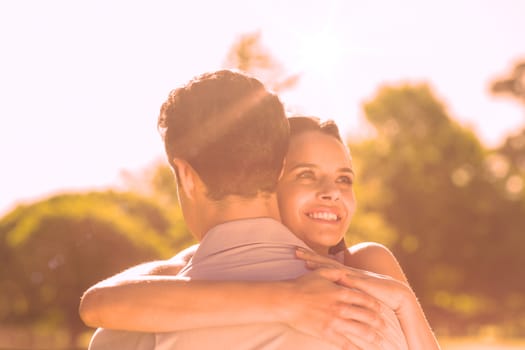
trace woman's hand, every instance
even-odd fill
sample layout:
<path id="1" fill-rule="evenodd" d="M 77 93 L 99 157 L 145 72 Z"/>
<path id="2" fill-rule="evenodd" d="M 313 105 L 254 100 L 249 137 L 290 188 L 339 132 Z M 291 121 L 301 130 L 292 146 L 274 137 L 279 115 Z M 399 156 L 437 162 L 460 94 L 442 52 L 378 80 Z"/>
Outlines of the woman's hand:
<path id="1" fill-rule="evenodd" d="M 337 281 L 337 283 L 348 288 L 355 289 L 374 297 L 386 305 L 395 312 L 396 318 L 399 322 L 406 342 L 409 349 L 414 349 L 439 350 L 440 348 L 436 338 L 433 333 L 414 293 L 407 283 L 387 276 L 349 267 L 342 264 L 334 260 L 306 250 L 298 249 L 297 256 L 306 261 L 308 267 L 315 270 L 322 269 L 333 274 L 339 273 L 340 277 Z M 387 335 L 386 339 L 398 339 L 399 331 L 394 329 L 393 337 Z M 391 262 L 395 263 L 395 259 Z"/>
<path id="2" fill-rule="evenodd" d="M 398 314 L 405 305 L 415 298 L 411 288 L 406 284 L 389 276 L 383 275 L 346 266 L 328 257 L 322 256 L 314 252 L 298 248 L 296 252 L 297 257 L 305 261 L 308 267 L 312 269 L 325 268 L 330 268 L 340 270 L 344 273 L 338 283 L 346 287 L 357 289 L 376 298 L 393 310 Z"/>
<path id="3" fill-rule="evenodd" d="M 280 309 L 286 313 L 282 318 L 292 327 L 300 331 L 331 342 L 345 349 L 356 349 L 407 350 L 405 339 L 396 316 L 392 310 L 375 298 L 357 289 L 341 286 L 341 280 L 346 279 L 346 272 L 340 269 L 326 268 L 321 267 L 310 273 L 291 281 L 291 290 L 285 305 Z"/>

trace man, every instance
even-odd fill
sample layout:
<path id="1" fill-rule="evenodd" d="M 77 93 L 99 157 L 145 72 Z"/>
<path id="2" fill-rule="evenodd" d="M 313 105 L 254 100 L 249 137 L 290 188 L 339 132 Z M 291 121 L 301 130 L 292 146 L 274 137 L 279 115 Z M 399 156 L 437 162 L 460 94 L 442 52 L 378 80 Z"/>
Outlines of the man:
<path id="1" fill-rule="evenodd" d="M 289 133 L 284 108 L 277 96 L 266 90 L 258 80 L 237 72 L 223 70 L 201 75 L 183 87 L 172 91 L 161 109 L 158 125 L 164 140 L 168 160 L 176 175 L 180 205 L 188 228 L 201 243 L 190 262 L 179 275 L 194 281 L 202 281 L 203 288 L 211 288 L 206 280 L 257 281 L 278 281 L 295 279 L 308 273 L 303 261 L 294 258 L 296 247 L 309 248 L 280 223 L 275 191 L 287 149 Z M 168 277 L 144 277 L 147 283 L 140 284 L 130 278 L 128 285 L 117 278 L 111 278 L 88 291 L 82 300 L 81 315 L 87 324 L 96 325 L 96 316 L 90 315 L 88 301 L 97 299 L 94 295 L 105 288 L 123 289 L 118 298 L 97 297 L 106 301 L 108 314 L 121 312 L 134 318 L 143 318 L 143 324 L 136 330 L 148 331 L 154 316 L 156 322 L 166 329 L 154 328 L 156 335 L 98 330 L 90 348 L 95 350 L 108 348 L 173 349 L 284 349 L 301 347 L 307 349 L 336 349 L 335 344 L 352 346 L 350 340 L 334 331 L 323 329 L 316 333 L 315 327 L 323 328 L 342 317 L 336 314 L 320 326 L 310 326 L 317 320 L 298 320 L 309 325 L 297 327 L 302 333 L 281 323 L 274 322 L 261 310 L 254 312 L 253 321 L 242 326 L 218 326 L 208 317 L 195 320 L 180 318 L 190 330 L 162 333 L 170 330 L 172 320 L 166 316 L 170 309 L 182 308 L 182 302 L 176 295 L 176 287 Z M 148 316 L 131 309 L 141 307 L 139 303 L 130 307 L 130 300 L 146 300 L 151 299 L 180 303 L 175 307 L 164 305 Z M 333 305 L 337 304 L 338 286 L 321 276 L 310 273 L 300 281 L 310 288 L 321 279 L 325 285 L 316 284 L 315 288 L 333 292 Z M 169 274 L 169 264 L 145 266 L 148 274 Z M 127 298 L 125 292 L 131 283 L 145 298 Z M 203 303 L 232 302 L 226 298 L 218 301 L 199 299 Z M 271 285 L 261 282 L 258 290 L 263 291 Z M 319 334 L 323 332 L 329 337 L 324 341 Z M 326 303 L 330 306 L 330 300 L 316 299 Z M 328 293 L 318 293 L 327 299 Z M 135 329 L 132 325 L 123 329 Z"/>

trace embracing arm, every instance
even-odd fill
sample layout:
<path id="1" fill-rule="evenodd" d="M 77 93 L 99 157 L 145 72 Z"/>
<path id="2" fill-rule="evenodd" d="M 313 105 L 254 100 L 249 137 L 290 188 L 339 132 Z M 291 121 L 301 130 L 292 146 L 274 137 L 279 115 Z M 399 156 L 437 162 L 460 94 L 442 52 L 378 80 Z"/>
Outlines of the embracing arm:
<path id="1" fill-rule="evenodd" d="M 340 280 L 341 284 L 352 288 L 356 288 L 380 300 L 396 313 L 406 338 L 409 349 L 441 349 L 433 333 L 416 296 L 410 287 L 400 266 L 393 254 L 385 247 L 379 244 L 371 243 L 365 243 L 350 248 L 345 258 L 345 265 L 351 265 L 352 267 L 342 265 L 328 258 L 319 256 L 307 251 L 297 250 L 298 256 L 306 261 L 311 268 L 324 267 L 335 267 L 345 274 Z"/>
<path id="2" fill-rule="evenodd" d="M 163 331 L 171 322 L 164 322 L 166 318 L 165 313 L 170 313 L 172 298 L 159 298 L 170 289 L 170 285 L 175 284 L 182 287 L 184 280 L 174 277 L 188 262 L 199 245 L 194 245 L 182 251 L 169 260 L 153 261 L 137 265 L 97 283 L 88 289 L 83 295 L 80 302 L 79 313 L 82 320 L 87 326 L 134 331 Z"/>
<path id="3" fill-rule="evenodd" d="M 269 322 L 282 322 L 299 331 L 333 343 L 344 349 L 379 349 L 377 343 L 377 335 L 384 326 L 379 316 L 381 309 L 380 304 L 373 298 L 356 291 L 351 291 L 334 283 L 336 278 L 331 272 L 320 269 L 295 280 L 267 282 L 217 281 L 188 281 L 169 276 L 139 276 L 115 283 L 106 283 L 88 290 L 82 299 L 81 314 L 83 319 L 89 326 L 136 331 L 155 332 L 167 332 L 195 328 Z M 353 344 L 360 344 L 359 348 Z"/>
<path id="4" fill-rule="evenodd" d="M 381 300 L 395 311 L 405 335 L 409 349 L 414 349 L 439 350 L 440 348 L 436 338 L 430 326 L 415 294 L 407 284 L 383 275 L 369 276 L 351 282 L 355 288 L 365 291 Z"/>
<path id="5" fill-rule="evenodd" d="M 128 269 L 96 284 L 88 289 L 82 296 L 79 311 L 82 320 L 89 326 L 132 331 L 155 332 L 167 332 L 195 328 L 225 325 L 229 322 L 236 324 L 273 321 L 281 316 L 268 313 L 276 308 L 270 307 L 281 302 L 278 297 L 272 298 L 274 283 L 260 283 L 205 281 L 195 281 L 175 276 L 186 265 L 197 247 L 196 245 L 181 252 L 171 259 L 144 263 Z M 277 286 L 284 289 L 286 285 Z"/>
<path id="6" fill-rule="evenodd" d="M 275 321 L 279 316 L 268 312 L 279 308 L 272 306 L 281 302 L 278 297 L 273 298 L 273 288 L 286 288 L 285 284 L 276 286 L 272 283 L 254 283 L 227 281 L 196 281 L 176 276 L 179 271 L 186 265 L 196 249 L 196 245 L 181 252 L 171 259 L 144 263 L 128 269 L 96 284 L 88 289 L 82 296 L 79 311 L 81 318 L 87 326 L 133 331 L 154 332 L 165 332 L 204 327 L 232 324 Z"/>
<path id="7" fill-rule="evenodd" d="M 345 265 L 349 265 L 346 260 L 347 259 L 354 263 L 352 266 L 365 270 L 377 273 L 381 275 L 392 277 L 395 280 L 386 279 L 387 284 L 390 280 L 394 288 L 401 299 L 393 305 L 397 315 L 405 334 L 410 349 L 439 349 L 438 343 L 415 294 L 410 287 L 406 277 L 398 261 L 389 249 L 382 245 L 374 243 L 362 243 L 349 248 L 348 253 L 345 257 Z M 396 280 L 404 283 L 396 283 Z"/>
<path id="8" fill-rule="evenodd" d="M 127 278 L 119 281 L 106 281 L 89 289 L 82 298 L 80 308 L 80 316 L 88 326 L 136 331 L 157 332 L 164 332 L 221 325 L 226 325 L 229 321 L 240 324 L 254 322 L 266 322 L 273 321 L 279 316 L 269 313 L 274 308 L 268 306 L 281 301 L 272 297 L 274 289 L 271 283 L 220 282 L 212 281 L 192 281 L 170 276 L 161 276 L 147 275 Z"/>
<path id="9" fill-rule="evenodd" d="M 330 271 L 320 269 L 293 280 L 266 282 L 220 281 L 199 281 L 183 279 L 173 275 L 184 265 L 185 261 L 175 258 L 170 260 L 147 263 L 132 268 L 98 283 L 87 290 L 81 300 L 80 313 L 82 319 L 88 326 L 132 331 L 155 332 L 166 332 L 196 328 L 267 322 L 282 322 L 299 331 L 331 342 L 342 348 L 357 349 L 354 344 L 362 344 L 360 348 L 377 349 L 376 339 L 384 324 L 380 316 L 381 306 L 376 299 L 360 292 L 342 287 L 335 283 L 338 277 Z"/>

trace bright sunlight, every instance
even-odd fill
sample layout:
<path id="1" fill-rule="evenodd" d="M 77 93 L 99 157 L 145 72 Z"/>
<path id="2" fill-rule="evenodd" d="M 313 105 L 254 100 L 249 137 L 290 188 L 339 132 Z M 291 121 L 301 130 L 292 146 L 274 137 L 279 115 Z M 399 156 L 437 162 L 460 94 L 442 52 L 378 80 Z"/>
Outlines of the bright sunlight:
<path id="1" fill-rule="evenodd" d="M 324 30 L 303 37 L 300 43 L 299 50 L 299 65 L 302 71 L 306 71 L 310 73 L 328 75 L 335 71 L 335 68 L 342 59 L 343 51 L 343 46 L 336 34 L 332 31 L 328 30 Z"/>

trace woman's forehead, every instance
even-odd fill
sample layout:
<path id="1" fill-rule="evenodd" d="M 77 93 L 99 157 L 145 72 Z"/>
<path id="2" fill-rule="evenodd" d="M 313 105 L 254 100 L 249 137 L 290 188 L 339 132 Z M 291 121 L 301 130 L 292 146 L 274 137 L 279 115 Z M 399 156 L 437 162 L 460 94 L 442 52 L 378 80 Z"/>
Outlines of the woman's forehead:
<path id="1" fill-rule="evenodd" d="M 336 138 L 332 136 L 319 131 L 307 131 L 291 137 L 290 144 L 287 156 L 289 162 L 303 162 L 307 163 L 312 162 L 337 162 L 343 164 L 348 164 L 352 162 L 348 148 Z"/>

